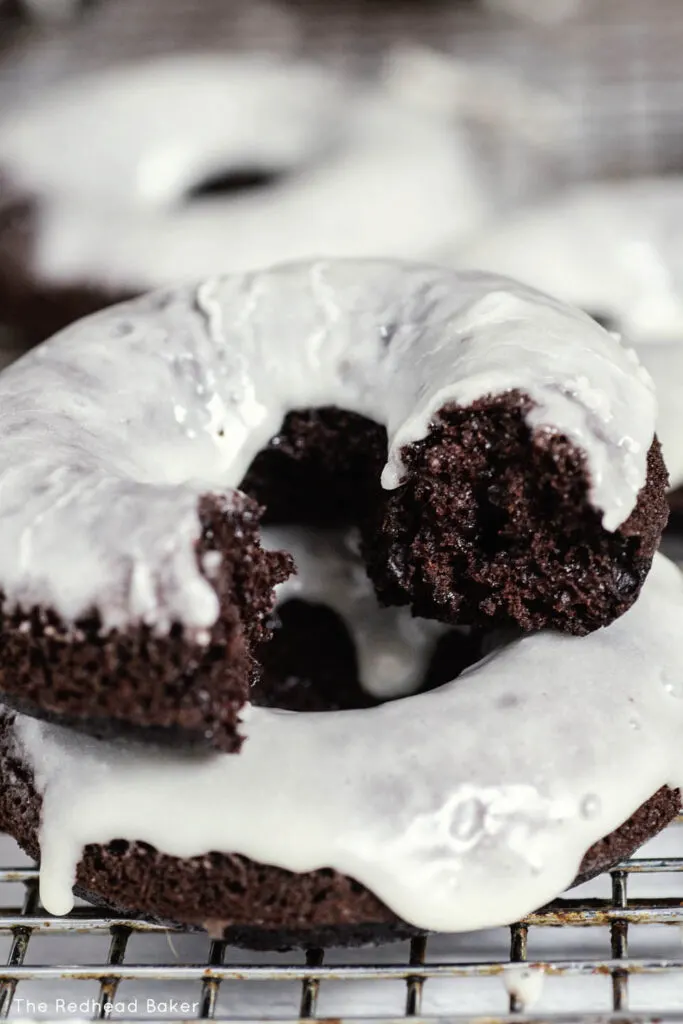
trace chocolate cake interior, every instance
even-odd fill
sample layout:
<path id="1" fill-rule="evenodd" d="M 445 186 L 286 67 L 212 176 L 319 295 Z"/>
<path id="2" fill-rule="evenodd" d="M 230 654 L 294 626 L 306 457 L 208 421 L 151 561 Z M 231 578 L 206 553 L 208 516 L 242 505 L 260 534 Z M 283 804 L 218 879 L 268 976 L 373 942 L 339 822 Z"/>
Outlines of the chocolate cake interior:
<path id="1" fill-rule="evenodd" d="M 656 440 L 649 453 L 647 482 L 629 519 L 612 534 L 603 528 L 600 512 L 591 507 L 585 457 L 565 438 L 549 431 L 533 437 L 526 421 L 532 402 L 519 392 L 481 399 L 467 408 L 445 408 L 426 438 L 405 448 L 402 457 L 408 472 L 406 483 L 394 491 L 382 490 L 380 480 L 387 449 L 386 430 L 366 419 L 331 408 L 290 414 L 268 449 L 257 457 L 244 480 L 244 489 L 266 507 L 269 522 L 358 523 L 363 534 L 363 557 L 381 603 L 388 605 L 410 605 L 415 615 L 487 629 L 516 624 L 526 631 L 549 626 L 580 635 L 611 621 L 632 605 L 647 574 L 669 511 L 663 496 L 665 469 Z"/>
<path id="2" fill-rule="evenodd" d="M 290 413 L 281 431 L 255 459 L 240 486 L 265 509 L 263 524 L 350 528 L 367 520 L 369 509 L 380 500 L 379 476 L 386 457 L 386 430 L 362 416 L 332 408 Z M 302 711 L 317 711 L 369 707 L 377 702 L 361 686 L 353 638 L 340 616 L 329 607 L 296 599 L 287 601 L 271 616 L 272 637 L 258 648 L 255 657 L 262 670 L 252 690 L 253 703 Z M 482 638 L 480 632 L 451 630 L 437 641 L 420 689 L 430 689 L 448 682 L 481 658 Z"/>
<path id="3" fill-rule="evenodd" d="M 288 577 L 292 563 L 286 555 L 264 551 L 258 543 L 258 508 L 252 500 L 243 497 L 230 502 L 208 495 L 200 504 L 201 539 L 197 556 L 207 576 L 211 577 L 219 600 L 219 616 L 207 643 L 192 642 L 178 625 L 162 637 L 145 625 L 127 630 L 103 631 L 96 612 L 71 626 L 50 609 L 0 610 L 0 692 L 2 702 L 29 714 L 68 725 L 107 739 L 121 735 L 182 745 L 213 745 L 232 753 L 240 748 L 239 715 L 257 673 L 254 650 L 266 636 L 265 620 L 270 611 L 273 587 Z M 211 559 L 219 553 L 222 571 L 213 574 Z"/>

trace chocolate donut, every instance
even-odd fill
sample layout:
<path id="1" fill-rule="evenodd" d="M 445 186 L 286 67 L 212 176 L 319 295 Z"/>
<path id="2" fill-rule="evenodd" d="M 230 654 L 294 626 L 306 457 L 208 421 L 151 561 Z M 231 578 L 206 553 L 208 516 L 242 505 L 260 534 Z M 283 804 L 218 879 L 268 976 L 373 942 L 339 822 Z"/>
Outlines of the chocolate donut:
<path id="1" fill-rule="evenodd" d="M 666 480 L 655 436 L 652 385 L 628 350 L 590 317 L 505 278 L 397 262 L 355 260 L 288 265 L 267 272 L 216 278 L 139 298 L 74 324 L 0 374 L 0 644 L 0 822 L 41 864 L 41 898 L 49 913 L 67 913 L 75 893 L 129 912 L 206 929 L 231 941 L 263 947 L 375 941 L 431 930 L 457 931 L 509 923 L 632 851 L 677 814 L 681 781 L 683 576 L 655 550 L 666 516 Z"/>
<path id="2" fill-rule="evenodd" d="M 47 89 L 30 105 L 15 104 L 0 122 L 0 315 L 41 340 L 67 323 L 118 299 L 210 274 L 256 269 L 279 261 L 319 257 L 424 257 L 451 235 L 471 231 L 489 207 L 469 149 L 447 111 L 415 103 L 390 82 L 347 79 L 322 66 L 300 60 L 250 55 L 217 56 L 184 54 L 112 68 Z"/>
<path id="3" fill-rule="evenodd" d="M 682 723 L 683 664 L 679 640 L 683 611 L 683 576 L 659 554 L 637 603 L 620 620 L 584 638 L 545 632 L 508 643 L 439 689 L 381 705 L 354 710 L 285 712 L 253 706 L 244 724 L 246 740 L 240 754 L 194 754 L 127 742 L 102 741 L 6 711 L 0 718 L 0 822 L 41 864 L 41 897 L 49 912 L 62 913 L 71 908 L 72 892 L 127 912 L 203 928 L 231 942 L 264 948 L 386 941 L 427 930 L 455 931 L 506 924 L 544 904 L 570 884 L 616 864 L 678 813 L 682 778 L 679 736 Z"/>
<path id="4" fill-rule="evenodd" d="M 641 337 L 680 338 L 683 333 L 682 275 L 678 225 L 683 221 L 683 182 L 677 177 L 627 179 L 579 185 L 550 197 L 532 207 L 518 211 L 452 249 L 450 255 L 460 266 L 508 275 L 598 315 L 608 316 L 614 325 L 634 341 Z"/>
<path id="5" fill-rule="evenodd" d="M 380 601 L 444 623 L 482 628 L 556 629 L 581 635 L 609 623 L 633 604 L 649 569 L 666 517 L 665 474 L 654 432 L 654 401 L 649 380 L 626 350 L 591 319 L 531 290 L 499 278 L 396 262 L 318 261 L 250 275 L 216 278 L 132 301 L 78 322 L 0 374 L 0 586 L 2 593 L 0 691 L 6 703 L 105 735 L 150 728 L 159 737 L 239 748 L 238 717 L 258 672 L 253 650 L 266 636 L 274 589 L 292 570 L 287 554 L 263 550 L 258 537 L 259 504 L 267 507 L 289 469 L 318 481 L 307 500 L 325 506 L 332 477 L 337 513 L 360 529 L 364 562 Z"/>

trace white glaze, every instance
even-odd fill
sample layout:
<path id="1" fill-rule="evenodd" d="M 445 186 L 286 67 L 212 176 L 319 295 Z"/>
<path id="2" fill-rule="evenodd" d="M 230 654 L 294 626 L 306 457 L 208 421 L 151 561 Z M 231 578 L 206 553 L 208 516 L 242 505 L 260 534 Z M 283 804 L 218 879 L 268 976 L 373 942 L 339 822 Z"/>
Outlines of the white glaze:
<path id="1" fill-rule="evenodd" d="M 470 122 L 496 135 L 510 134 L 516 144 L 522 143 L 534 148 L 558 150 L 565 140 L 562 134 L 567 108 L 558 95 L 530 85 L 512 68 L 495 61 L 489 63 L 464 61 L 442 51 L 412 43 L 394 47 L 386 58 L 383 74 L 385 85 L 403 103 L 422 106 L 427 112 L 437 112 Z"/>
<path id="2" fill-rule="evenodd" d="M 592 312 L 609 314 L 626 334 L 644 344 L 649 337 L 683 339 L 683 245 L 680 240 L 683 223 L 683 178 L 651 178 L 592 184 L 572 188 L 532 208 L 521 211 L 472 238 L 465 246 L 455 244 L 447 258 L 461 267 L 476 268 L 506 274 Z"/>
<path id="3" fill-rule="evenodd" d="M 539 1000 L 542 992 L 545 975 L 543 969 L 529 967 L 525 964 L 506 966 L 503 975 L 503 980 L 507 993 L 518 1001 L 518 1010 L 530 1010 Z"/>
<path id="4" fill-rule="evenodd" d="M 311 714 L 251 708 L 246 724 L 247 738 L 240 755 L 181 755 L 147 747 L 99 741 L 25 717 L 17 717 L 15 732 L 20 754 L 32 769 L 44 805 L 41 830 L 41 896 L 48 911 L 63 914 L 72 906 L 71 886 L 83 846 L 119 838 L 144 840 L 167 854 L 186 858 L 213 850 L 237 853 L 298 872 L 331 866 L 359 880 L 407 921 L 424 928 L 453 931 L 507 924 L 552 899 L 571 882 L 588 847 L 619 825 L 663 784 L 683 784 L 680 737 L 683 726 L 683 576 L 659 554 L 636 604 L 613 624 L 582 639 L 545 632 L 509 644 L 440 689 L 368 710 Z M 218 814 L 217 794 L 225 794 Z"/>
<path id="5" fill-rule="evenodd" d="M 347 81 L 318 66 L 263 57 L 183 56 L 108 71 L 55 88 L 29 107 L 13 109 L 0 126 L 0 169 L 22 190 L 34 193 L 40 201 L 32 272 L 52 285 L 87 280 L 110 288 L 140 291 L 220 272 L 249 270 L 282 261 L 323 256 L 422 256 L 453 233 L 460 236 L 479 225 L 489 207 L 468 147 L 445 111 L 414 101 L 396 88 Z M 188 188 L 214 173 L 248 168 L 284 171 L 284 180 L 260 191 L 182 202 Z"/>
<path id="6" fill-rule="evenodd" d="M 651 382 L 630 352 L 586 316 L 528 289 L 495 277 L 385 261 L 317 261 L 250 275 L 226 277 L 140 298 L 74 324 L 0 374 L 0 584 L 10 604 L 53 606 L 67 622 L 96 607 L 106 628 L 143 621 L 162 631 L 176 620 L 202 637 L 217 617 L 217 594 L 197 570 L 194 547 L 199 533 L 197 502 L 202 493 L 221 493 L 229 501 L 255 455 L 279 429 L 284 416 L 291 409 L 337 405 L 385 424 L 390 442 L 381 485 L 392 490 L 402 481 L 401 447 L 425 436 L 435 413 L 448 402 L 467 404 L 482 396 L 519 388 L 537 403 L 527 416 L 530 428 L 562 431 L 585 452 L 591 477 L 590 499 L 612 531 L 629 516 L 644 480 L 656 411 Z"/>
<path id="7" fill-rule="evenodd" d="M 287 169 L 325 152 L 330 142 L 329 111 L 338 112 L 345 99 L 344 81 L 311 65 L 254 56 L 250 58 L 188 55 L 123 66 L 65 82 L 20 108 L 8 111 L 0 125 L 0 164 L 28 190 L 49 198 L 80 199 L 85 204 L 105 204 L 114 208 L 164 208 L 178 201 L 191 186 L 212 174 L 236 166 Z M 263 133 L 264 117 L 270 131 Z"/>
<path id="8" fill-rule="evenodd" d="M 406 607 L 380 607 L 358 551 L 358 540 L 351 531 L 315 530 L 298 527 L 268 527 L 263 530 L 262 543 L 267 548 L 286 551 L 294 557 L 297 573 L 276 588 L 277 603 L 282 604 L 291 599 L 298 598 L 330 607 L 343 619 L 354 641 L 358 663 L 360 686 L 377 699 L 389 699 L 415 692 L 422 682 L 437 640 L 451 628 L 434 621 L 413 617 Z"/>

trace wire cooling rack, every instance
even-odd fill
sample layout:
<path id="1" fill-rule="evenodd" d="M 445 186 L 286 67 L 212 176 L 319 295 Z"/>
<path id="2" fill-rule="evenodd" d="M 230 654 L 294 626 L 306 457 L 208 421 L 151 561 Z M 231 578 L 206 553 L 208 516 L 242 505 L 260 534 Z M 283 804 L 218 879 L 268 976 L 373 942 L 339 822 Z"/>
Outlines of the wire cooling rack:
<path id="1" fill-rule="evenodd" d="M 658 840 L 662 855 L 640 856 L 509 928 L 471 935 L 414 939 L 413 943 L 360 951 L 310 949 L 299 954 L 247 954 L 204 936 L 170 932 L 159 925 L 113 916 L 81 904 L 66 918 L 49 918 L 39 905 L 37 868 L 31 865 L 0 869 L 0 934 L 7 942 L 6 965 L 0 969 L 0 1013 L 1 1017 L 59 1019 L 250 1020 L 400 1021 L 523 1021 L 531 1018 L 552 1021 L 683 1021 L 683 858 L 672 855 L 683 839 L 680 821 Z M 509 981 L 526 968 L 541 991 L 538 1007 L 528 1009 Z M 661 889 L 678 889 L 678 895 L 655 895 Z M 68 959 L 69 951 L 82 953 L 78 963 Z"/>

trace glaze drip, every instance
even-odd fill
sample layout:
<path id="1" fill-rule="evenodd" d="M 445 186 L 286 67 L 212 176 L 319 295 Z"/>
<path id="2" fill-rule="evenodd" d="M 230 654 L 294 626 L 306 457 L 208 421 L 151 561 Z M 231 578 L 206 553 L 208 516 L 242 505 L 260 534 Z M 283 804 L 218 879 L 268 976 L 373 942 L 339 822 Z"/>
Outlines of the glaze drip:
<path id="1" fill-rule="evenodd" d="M 433 621 L 413 617 L 406 607 L 380 607 L 358 550 L 359 541 L 352 531 L 313 530 L 289 527 L 265 527 L 262 542 L 266 548 L 286 551 L 294 557 L 297 573 L 276 588 L 277 603 L 282 604 L 293 597 L 323 604 L 335 611 L 347 625 L 355 645 L 358 662 L 360 684 L 365 691 L 380 701 L 414 693 L 422 683 L 437 640 L 452 628 Z"/>
<path id="2" fill-rule="evenodd" d="M 661 786 L 683 784 L 680 736 L 683 725 L 683 658 L 679 641 L 683 614 L 683 576 L 664 556 L 657 556 L 637 603 L 615 623 L 582 639 L 546 632 L 524 638 L 495 651 L 454 681 L 434 691 L 365 710 L 312 714 L 251 707 L 244 726 L 248 739 L 239 755 L 177 753 L 126 743 L 103 742 L 19 715 L 14 726 L 18 753 L 30 767 L 44 802 L 41 832 L 41 897 L 50 913 L 70 910 L 75 869 L 84 845 L 122 839 L 146 841 L 164 853 L 186 858 L 213 850 L 237 853 L 298 872 L 331 866 L 363 883 L 405 920 L 421 928 L 454 931 L 507 924 L 552 899 L 573 880 L 586 849 L 620 825 Z M 216 793 L 225 795 L 216 814 Z"/>

